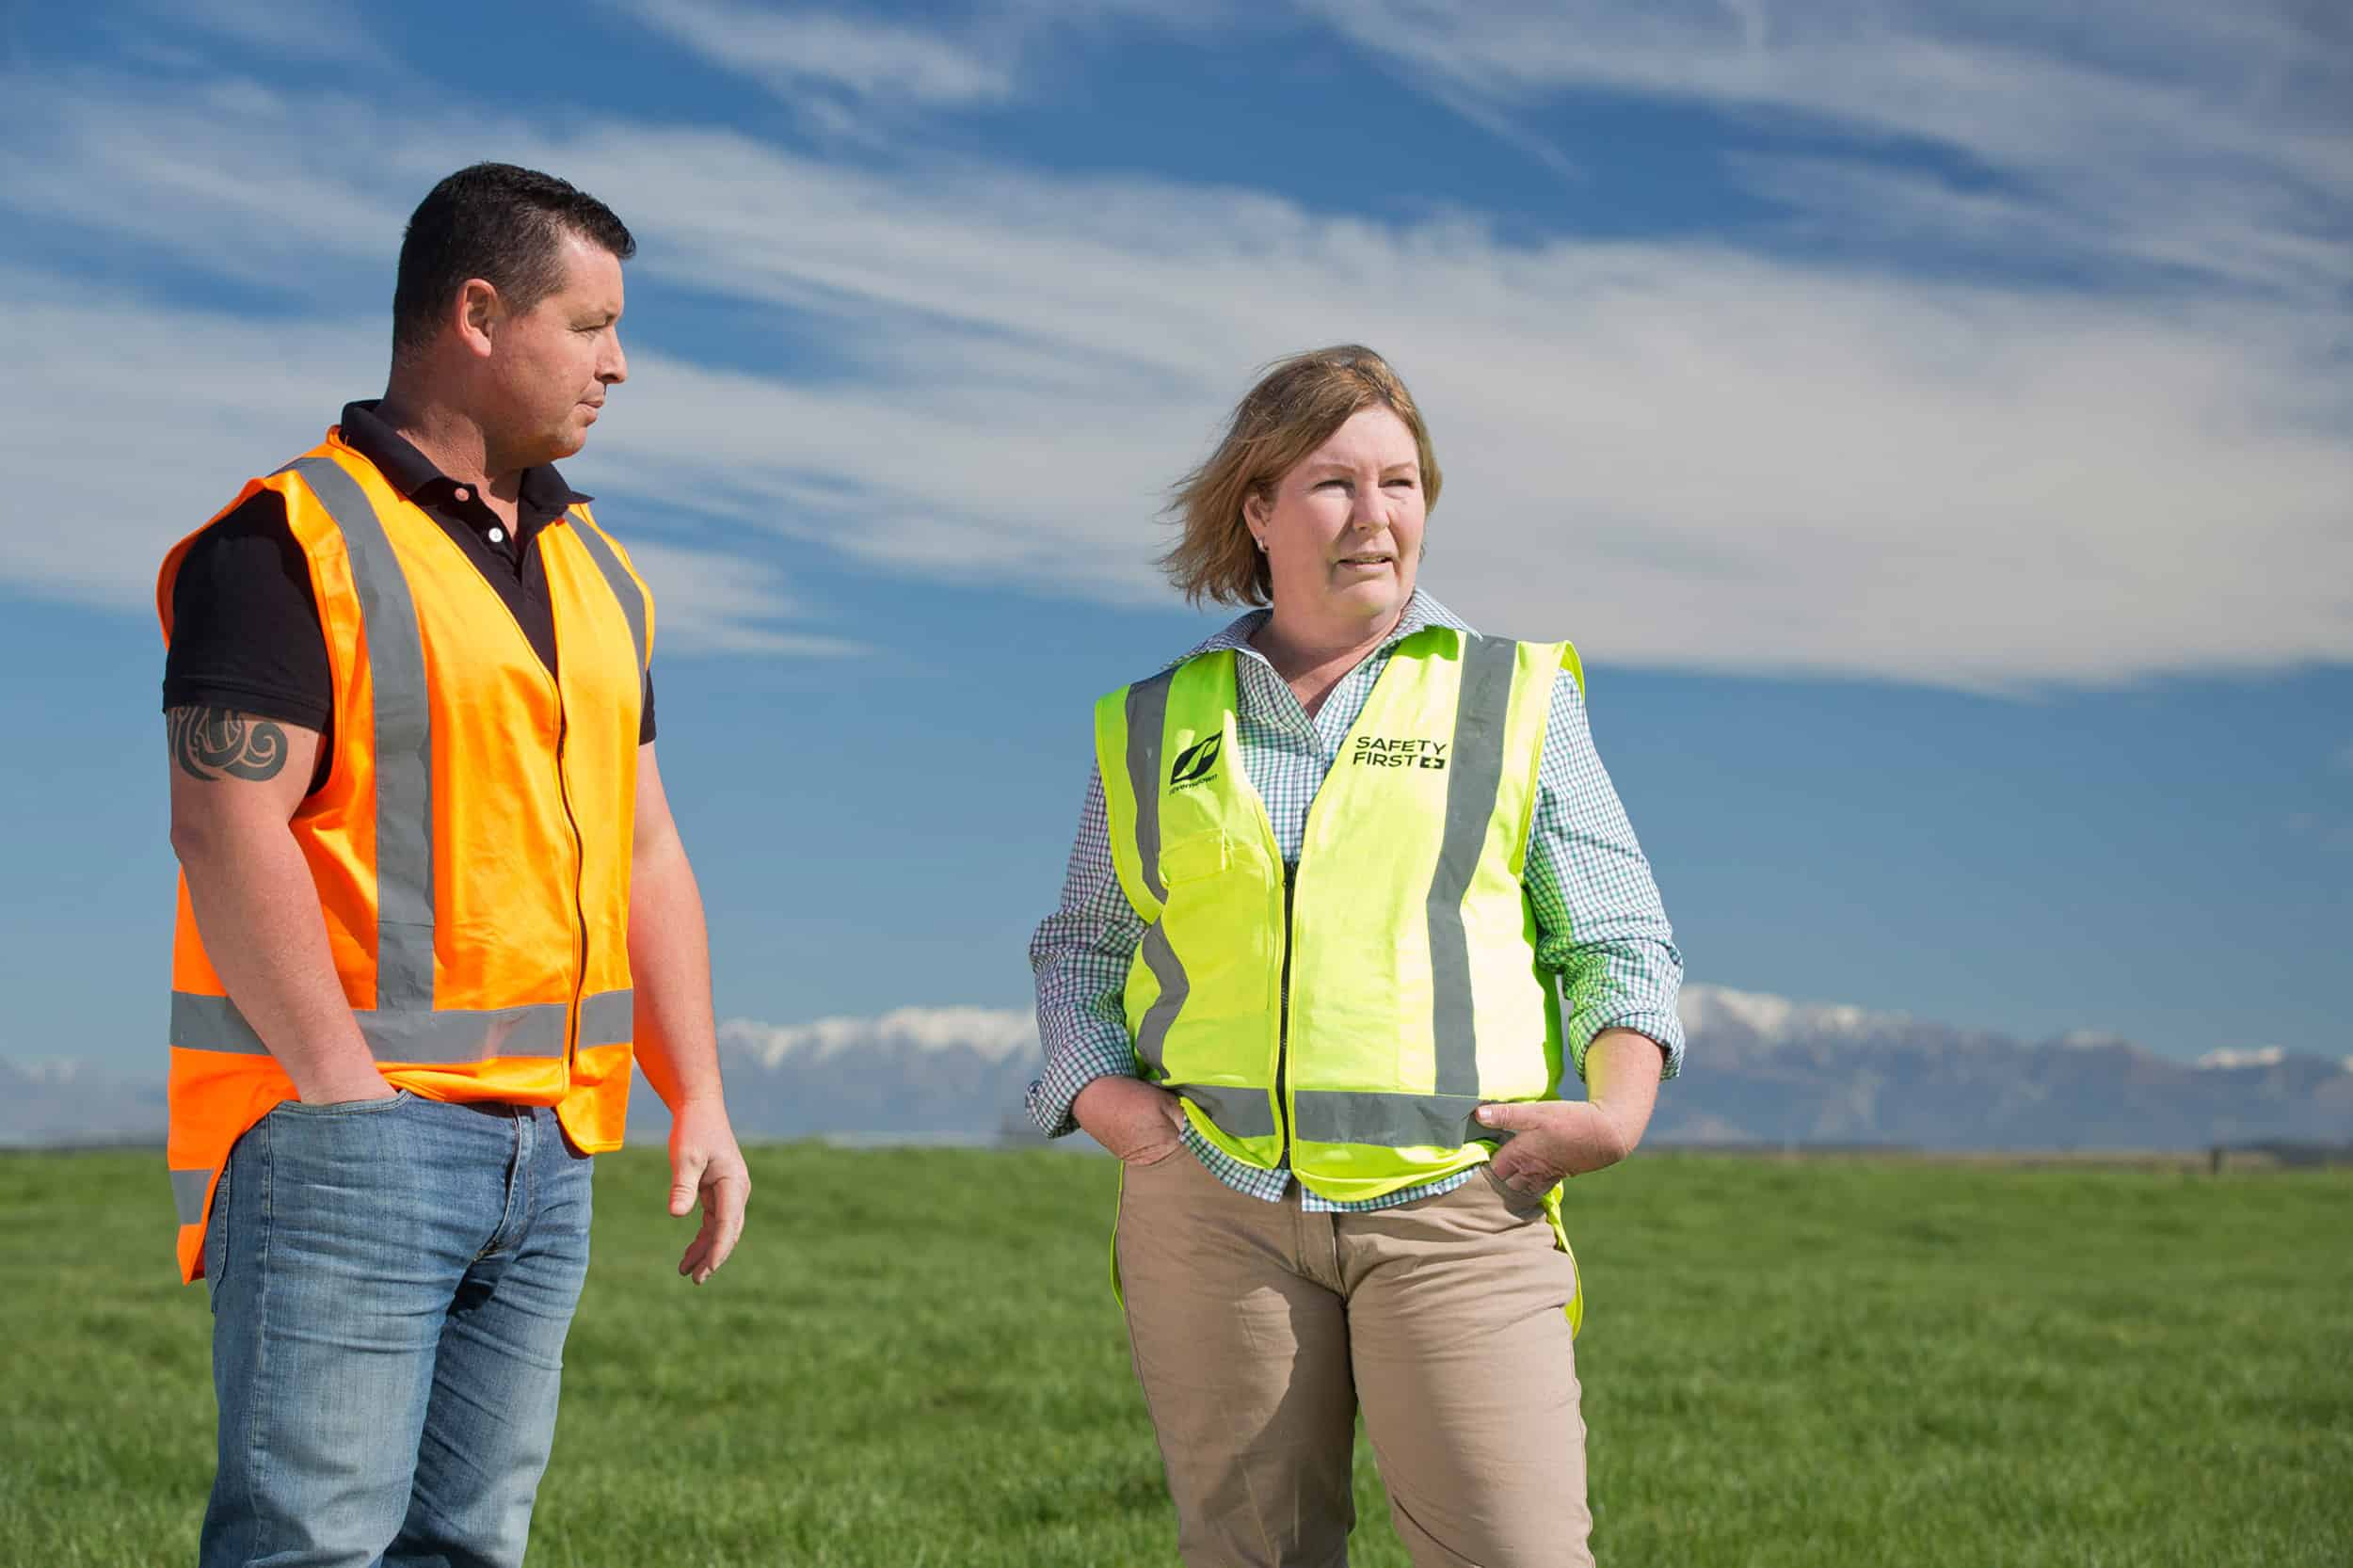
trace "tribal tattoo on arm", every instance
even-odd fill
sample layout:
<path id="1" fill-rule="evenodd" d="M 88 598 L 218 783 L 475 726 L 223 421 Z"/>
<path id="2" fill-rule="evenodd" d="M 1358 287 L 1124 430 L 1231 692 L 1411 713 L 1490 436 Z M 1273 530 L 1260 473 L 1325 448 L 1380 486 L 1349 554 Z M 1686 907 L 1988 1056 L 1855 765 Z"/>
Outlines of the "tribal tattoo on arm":
<path id="1" fill-rule="evenodd" d="M 181 706 L 167 710 L 167 720 L 171 757 L 184 774 L 205 782 L 229 777 L 256 781 L 271 779 L 282 770 L 288 754 L 285 731 L 276 723 L 222 706 Z"/>

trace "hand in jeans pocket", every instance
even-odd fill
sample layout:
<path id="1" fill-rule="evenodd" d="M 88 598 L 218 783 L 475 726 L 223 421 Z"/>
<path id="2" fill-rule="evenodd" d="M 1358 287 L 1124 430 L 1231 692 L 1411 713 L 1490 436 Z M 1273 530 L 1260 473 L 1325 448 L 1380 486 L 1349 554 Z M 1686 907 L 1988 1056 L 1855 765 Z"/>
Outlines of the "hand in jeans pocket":
<path id="1" fill-rule="evenodd" d="M 392 1090 L 388 1084 L 386 1094 L 365 1097 L 315 1102 L 294 1098 L 280 1102 L 276 1109 L 280 1112 L 308 1116 L 322 1116 L 367 1114 L 393 1109 L 416 1098 L 410 1091 Z"/>

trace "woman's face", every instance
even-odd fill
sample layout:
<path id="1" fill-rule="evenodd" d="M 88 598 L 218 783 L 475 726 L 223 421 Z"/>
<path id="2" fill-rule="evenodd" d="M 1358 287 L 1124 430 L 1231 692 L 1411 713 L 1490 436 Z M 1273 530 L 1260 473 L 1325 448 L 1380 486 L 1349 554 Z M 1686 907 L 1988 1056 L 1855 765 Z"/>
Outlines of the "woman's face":
<path id="1" fill-rule="evenodd" d="M 1306 616 L 1328 624 L 1382 623 L 1394 618 L 1413 593 L 1422 545 L 1426 508 L 1417 444 L 1408 426 L 1389 408 L 1378 407 L 1358 411 L 1317 449 L 1274 483 L 1269 495 L 1252 497 L 1245 504 L 1245 520 L 1264 549 L 1270 564 L 1274 605 L 1286 617 Z"/>

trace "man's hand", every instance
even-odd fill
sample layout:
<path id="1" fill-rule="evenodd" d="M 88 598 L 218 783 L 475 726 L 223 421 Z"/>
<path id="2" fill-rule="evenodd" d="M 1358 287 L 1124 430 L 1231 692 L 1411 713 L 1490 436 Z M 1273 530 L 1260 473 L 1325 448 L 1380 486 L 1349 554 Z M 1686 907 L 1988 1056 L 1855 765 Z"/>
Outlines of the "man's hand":
<path id="1" fill-rule="evenodd" d="M 678 1272 L 700 1286 L 727 1261 L 742 1233 L 750 1185 L 749 1174 L 722 1105 L 691 1101 L 675 1112 L 669 1147 L 673 1176 L 668 1208 L 672 1217 L 684 1217 L 699 1202 L 703 1214 L 696 1235 L 682 1256 Z"/>
<path id="2" fill-rule="evenodd" d="M 1485 1105 L 1476 1113 L 1481 1125 L 1515 1133 L 1495 1154 L 1490 1164 L 1495 1176 L 1514 1192 L 1540 1197 L 1565 1178 L 1603 1169 L 1626 1158 L 1638 1145 L 1649 1121 L 1658 1091 L 1661 1052 L 1656 1041 L 1629 1030 L 1609 1029 L 1595 1037 L 1585 1057 L 1588 1100 Z"/>
<path id="3" fill-rule="evenodd" d="M 314 1072 L 306 1078 L 296 1080 L 296 1098 L 304 1105 L 328 1105 L 352 1103 L 392 1097 L 398 1092 L 367 1064 L 356 1064 L 347 1071 L 323 1077 Z"/>
<path id="4" fill-rule="evenodd" d="M 633 994 L 633 1044 L 637 1063 L 674 1117 L 669 1147 L 673 1175 L 669 1212 L 682 1218 L 700 1201 L 703 1220 L 679 1265 L 679 1272 L 702 1285 L 728 1259 L 741 1235 L 751 1181 L 725 1110 L 712 1016 L 707 927 L 698 888 L 668 808 L 652 743 L 639 747 L 634 809 L 628 946 Z"/>
<path id="5" fill-rule="evenodd" d="M 1185 1117 L 1181 1102 L 1174 1094 L 1136 1078 L 1112 1075 L 1095 1079 L 1082 1089 L 1071 1106 L 1073 1117 L 1091 1137 L 1128 1165 L 1142 1166 L 1158 1162 L 1178 1148 Z"/>

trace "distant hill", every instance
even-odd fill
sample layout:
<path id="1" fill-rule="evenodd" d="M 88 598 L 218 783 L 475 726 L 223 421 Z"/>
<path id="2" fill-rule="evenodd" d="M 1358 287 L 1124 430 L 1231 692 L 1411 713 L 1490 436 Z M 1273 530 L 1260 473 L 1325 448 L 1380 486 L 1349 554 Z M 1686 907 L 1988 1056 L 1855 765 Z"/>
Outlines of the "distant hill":
<path id="1" fill-rule="evenodd" d="M 1026 1012 L 965 1007 L 908 1008 L 872 1017 L 836 1017 L 783 1028 L 738 1018 L 721 1024 L 720 1040 L 729 1109 L 741 1138 L 781 1138 L 841 1132 L 989 1136 L 1027 1124 L 1021 1111 L 1025 1087 L 1036 1072 L 1041 1056 L 1033 1018 Z M 632 1099 L 631 1136 L 666 1135 L 668 1113 L 641 1082 Z"/>
<path id="2" fill-rule="evenodd" d="M 2185 1149 L 2227 1142 L 2353 1142 L 2353 1064 L 2272 1048 L 2179 1062 L 2105 1035 L 2031 1043 L 1849 1007 L 1804 1004 L 1773 996 L 1694 984 L 1684 991 L 1683 1013 L 1691 1042 L 1687 1074 L 1665 1088 L 1652 1136 L 1673 1143 L 1901 1144 L 1934 1149 Z M 840 1018 L 785 1028 L 732 1019 L 721 1029 L 731 1106 L 746 1134 L 774 1137 L 846 1130 L 984 1135 L 1024 1122 L 1019 1106 L 1039 1057 L 1030 1015 L 1006 1011 L 908 1008 L 874 1019 Z M 648 1096 L 632 1124 L 651 1133 L 667 1122 Z"/>
<path id="3" fill-rule="evenodd" d="M 76 1062 L 51 1062 L 24 1064 L 0 1059 L 0 1146 L 40 1146 L 72 1144 L 162 1143 L 166 1122 L 165 1077 L 159 1049 L 157 1070 L 151 1080 L 98 1073 Z"/>
<path id="4" fill-rule="evenodd" d="M 1886 1143 L 1937 1149 L 2177 1149 L 2261 1141 L 2353 1142 L 2353 1062 L 2281 1049 L 2215 1052 L 2194 1063 L 2163 1057 L 2117 1037 L 2081 1034 L 2037 1044 L 1847 1007 L 1801 1005 L 1777 997 L 1698 985 L 1686 988 L 1682 1009 L 1691 1046 L 1687 1076 L 1665 1087 L 1653 1136 L 1674 1142 Z"/>
<path id="5" fill-rule="evenodd" d="M 1888 1144 L 1933 1149 L 2181 1149 L 2259 1142 L 2353 1143 L 2353 1060 L 2281 1049 L 2217 1051 L 2195 1063 L 2167 1059 L 2116 1037 L 2083 1035 L 2035 1043 L 1849 1007 L 1801 1003 L 1773 996 L 1694 984 L 1684 991 L 1683 1015 L 1692 1041 L 1687 1074 L 1663 1091 L 1652 1139 L 1681 1144 Z M 731 1111 L 743 1137 L 765 1139 L 843 1133 L 982 1139 L 1026 1127 L 1021 1097 L 1040 1056 L 1028 1013 L 967 1007 L 908 1008 L 872 1017 L 838 1017 L 785 1027 L 735 1018 L 720 1028 Z M 161 1140 L 164 1118 L 162 1075 L 132 1081 L 67 1064 L 21 1065 L 0 1061 L 0 1145 Z M 642 1083 L 632 1100 L 632 1137 L 660 1138 L 667 1114 Z"/>

